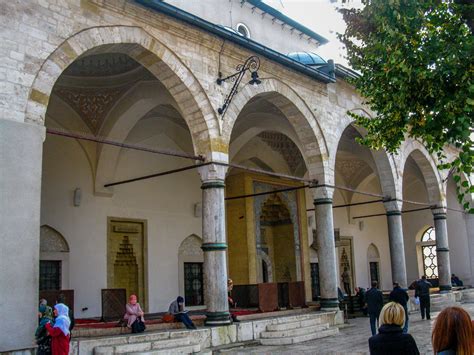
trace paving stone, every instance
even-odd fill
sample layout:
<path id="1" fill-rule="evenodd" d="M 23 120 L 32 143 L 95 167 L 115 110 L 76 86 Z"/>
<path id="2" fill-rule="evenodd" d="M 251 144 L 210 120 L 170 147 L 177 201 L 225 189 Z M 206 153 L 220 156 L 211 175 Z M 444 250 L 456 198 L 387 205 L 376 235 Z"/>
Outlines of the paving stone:
<path id="1" fill-rule="evenodd" d="M 340 328 L 338 335 L 332 336 L 303 343 L 279 346 L 266 346 L 262 345 L 256 346 L 249 346 L 230 349 L 219 351 L 222 353 L 235 355 L 239 354 L 250 354 L 257 355 L 276 354 L 311 355 L 315 354 L 319 355 L 360 354 L 369 354 L 368 344 L 368 340 L 371 335 L 370 330 L 369 317 L 361 317 L 349 320 L 348 326 Z M 409 332 L 414 338 L 421 354 L 432 354 L 431 334 L 434 321 L 439 313 L 433 313 L 431 321 L 422 321 L 419 313 L 410 314 Z M 473 318 L 474 316 L 474 303 L 463 303 L 462 307 L 468 311 Z"/>

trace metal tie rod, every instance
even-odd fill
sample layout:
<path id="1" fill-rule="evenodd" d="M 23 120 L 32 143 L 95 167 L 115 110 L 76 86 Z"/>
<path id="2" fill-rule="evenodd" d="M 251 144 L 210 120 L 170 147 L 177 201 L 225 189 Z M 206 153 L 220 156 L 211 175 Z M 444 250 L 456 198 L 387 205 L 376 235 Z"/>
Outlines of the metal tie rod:
<path id="1" fill-rule="evenodd" d="M 196 156 L 181 152 L 161 149 L 152 148 L 136 145 L 114 141 L 103 138 L 88 135 L 69 132 L 59 130 L 50 128 L 47 128 L 46 130 L 48 134 L 88 141 L 124 148 L 165 155 L 184 158 L 189 159 L 201 161 L 205 161 L 205 158 L 202 156 Z"/>

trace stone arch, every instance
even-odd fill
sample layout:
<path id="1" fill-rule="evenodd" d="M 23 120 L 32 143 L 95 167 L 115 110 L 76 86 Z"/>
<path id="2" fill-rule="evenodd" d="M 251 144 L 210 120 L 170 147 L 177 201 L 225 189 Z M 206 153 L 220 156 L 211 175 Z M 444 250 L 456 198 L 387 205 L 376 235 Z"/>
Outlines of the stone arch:
<path id="1" fill-rule="evenodd" d="M 377 177 L 378 176 L 383 195 L 388 198 L 393 199 L 401 199 L 402 194 L 401 191 L 401 185 L 393 155 L 388 154 L 385 150 L 381 149 L 376 151 L 369 148 L 370 153 L 375 164 Z M 366 133 L 364 129 L 355 125 L 352 118 L 345 126 L 341 126 L 341 130 L 338 132 L 337 141 L 338 142 L 337 146 L 338 148 L 344 133 L 350 127 L 354 128 L 362 138 Z M 335 153 L 330 158 L 330 166 L 335 167 L 337 152 L 337 147 Z M 366 115 L 371 116 L 366 110 L 358 108 L 350 111 L 361 111 Z"/>
<path id="2" fill-rule="evenodd" d="M 163 84 L 175 99 L 184 118 L 191 132 L 195 154 L 208 154 L 212 151 L 221 151 L 218 120 L 207 96 L 200 83 L 193 74 L 174 53 L 157 39 L 140 27 L 132 26 L 103 26 L 84 29 L 68 38 L 48 57 L 35 77 L 29 96 L 26 109 L 26 121 L 43 125 L 50 96 L 55 83 L 65 68 L 82 55 L 103 52 L 120 52 L 128 55 L 147 69 Z"/>
<path id="3" fill-rule="evenodd" d="M 66 240 L 63 235 L 53 228 L 47 225 L 42 225 L 40 228 L 40 252 L 69 252 L 70 250 L 69 246 Z"/>
<path id="4" fill-rule="evenodd" d="M 379 287 L 381 287 L 382 277 L 380 270 L 380 265 L 381 263 L 379 250 L 378 249 L 374 243 L 372 243 L 368 246 L 367 251 L 367 259 L 368 277 L 368 281 L 369 281 L 368 285 L 370 286 L 372 281 L 376 279 L 379 285 Z M 376 266 L 374 267 L 372 263 L 375 263 Z M 377 272 L 376 276 L 372 273 Z"/>
<path id="5" fill-rule="evenodd" d="M 401 147 L 400 162 L 400 169 L 404 175 L 407 159 L 411 156 L 419 168 L 423 176 L 430 204 L 445 206 L 446 202 L 445 189 L 445 183 L 443 182 L 435 160 L 428 152 L 424 146 L 420 142 L 413 140 L 409 140 Z"/>
<path id="6" fill-rule="evenodd" d="M 195 256 L 204 258 L 203 257 L 203 252 L 201 248 L 202 244 L 202 239 L 198 236 L 195 234 L 191 234 L 191 235 L 185 238 L 181 243 L 178 250 L 178 254 L 181 256 Z"/>
<path id="7" fill-rule="evenodd" d="M 380 259 L 380 254 L 377 247 L 376 248 L 375 244 L 371 243 L 368 248 L 367 251 L 367 258 L 368 260 L 375 259 Z"/>
<path id="8" fill-rule="evenodd" d="M 48 225 L 42 225 L 40 228 L 40 254 L 39 252 L 40 259 L 39 264 L 41 270 L 41 264 L 44 262 L 48 263 L 53 262 L 59 265 L 59 285 L 61 289 L 69 289 L 69 275 L 70 253 L 70 248 L 68 243 L 64 236 L 60 232 Z"/>
<path id="9" fill-rule="evenodd" d="M 277 107 L 284 115 L 294 129 L 301 145 L 302 153 L 311 176 L 317 178 L 320 183 L 332 183 L 332 177 L 326 166 L 328 158 L 328 147 L 320 125 L 311 110 L 304 101 L 291 87 L 276 79 L 265 79 L 257 87 L 247 84 L 236 94 L 225 115 L 222 131 L 223 141 L 229 144 L 233 128 L 239 114 L 247 103 L 252 99 L 258 96 L 263 97 Z"/>
<path id="10" fill-rule="evenodd" d="M 185 286 L 184 263 L 204 263 L 204 256 L 203 252 L 201 248 L 202 244 L 202 240 L 199 236 L 195 234 L 191 234 L 182 241 L 178 249 L 178 268 L 179 294 L 185 298 Z M 200 286 L 203 287 L 203 284 Z"/>

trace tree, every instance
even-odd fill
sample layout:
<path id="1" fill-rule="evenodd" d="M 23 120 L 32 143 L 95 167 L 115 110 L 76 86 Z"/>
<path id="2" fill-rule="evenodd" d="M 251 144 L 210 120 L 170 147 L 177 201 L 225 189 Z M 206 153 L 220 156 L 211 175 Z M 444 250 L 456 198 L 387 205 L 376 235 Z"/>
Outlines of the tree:
<path id="1" fill-rule="evenodd" d="M 344 34 L 339 35 L 347 50 L 350 65 L 361 74 L 353 83 L 376 116 L 371 118 L 349 113 L 356 119 L 356 123 L 366 128 L 367 134 L 360 142 L 374 149 L 384 148 L 389 152 L 396 152 L 406 135 L 422 142 L 430 152 L 438 156 L 441 169 L 450 169 L 457 184 L 458 198 L 463 207 L 474 214 L 474 208 L 466 201 L 467 193 L 474 193 L 473 182 L 462 180 L 462 172 L 468 176 L 473 173 L 474 150 L 473 137 L 474 83 L 473 79 L 474 67 L 473 59 L 474 51 L 472 29 L 473 0 L 446 1 L 436 0 L 362 0 L 364 7 L 359 9 L 341 9 L 347 28 Z M 456 147 L 457 154 L 454 160 L 448 161 L 444 148 L 449 145 Z"/>

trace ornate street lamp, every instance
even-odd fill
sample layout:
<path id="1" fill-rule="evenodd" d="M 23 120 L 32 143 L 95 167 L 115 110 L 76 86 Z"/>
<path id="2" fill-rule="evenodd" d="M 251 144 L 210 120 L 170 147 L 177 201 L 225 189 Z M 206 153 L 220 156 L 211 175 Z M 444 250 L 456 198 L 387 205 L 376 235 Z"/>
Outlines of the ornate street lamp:
<path id="1" fill-rule="evenodd" d="M 249 82 L 249 84 L 256 86 L 260 84 L 262 80 L 259 80 L 258 72 L 257 72 L 260 66 L 260 59 L 256 56 L 252 56 L 247 58 L 245 62 L 236 66 L 237 72 L 224 78 L 220 77 L 223 75 L 219 72 L 219 77 L 216 82 L 219 86 L 224 82 L 230 79 L 234 83 L 231 90 L 227 96 L 225 100 L 223 105 L 218 109 L 218 113 L 223 117 L 234 96 L 237 92 L 238 87 L 246 72 L 249 71 L 251 74 L 251 79 Z"/>

